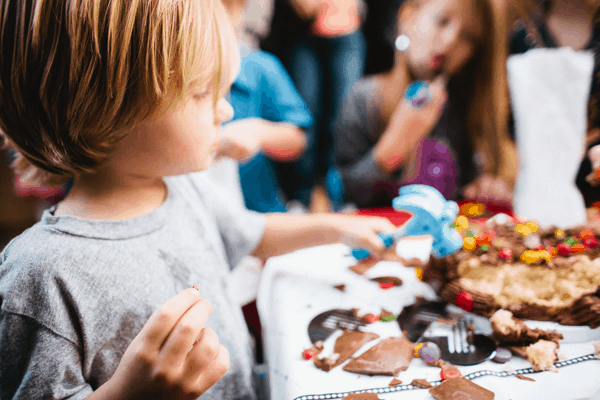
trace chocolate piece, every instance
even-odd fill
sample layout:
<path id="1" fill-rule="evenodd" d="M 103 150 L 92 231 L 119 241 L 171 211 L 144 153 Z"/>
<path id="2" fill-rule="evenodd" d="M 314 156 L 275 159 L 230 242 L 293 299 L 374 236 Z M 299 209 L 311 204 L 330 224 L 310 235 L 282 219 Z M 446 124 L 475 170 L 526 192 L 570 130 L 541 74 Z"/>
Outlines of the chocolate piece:
<path id="1" fill-rule="evenodd" d="M 363 393 L 351 393 L 347 396 L 341 399 L 343 400 L 380 400 L 380 399 L 376 393 L 369 393 L 365 392 Z"/>
<path id="2" fill-rule="evenodd" d="M 370 257 L 361 261 L 354 265 L 349 267 L 350 270 L 360 275 L 364 275 L 365 272 L 376 265 L 379 261 Z"/>
<path id="3" fill-rule="evenodd" d="M 545 331 L 538 328 L 534 329 L 529 328 L 522 320 L 513 317 L 511 311 L 499 310 L 490 318 L 494 332 L 493 338 L 500 343 L 523 344 L 530 344 L 535 343 L 541 339 L 551 341 L 558 343 L 559 339 L 563 339 L 563 335 L 554 331 Z"/>
<path id="4" fill-rule="evenodd" d="M 414 379 L 411 383 L 412 386 L 423 389 L 428 389 L 432 387 L 432 386 L 427 380 L 423 379 Z"/>
<path id="5" fill-rule="evenodd" d="M 532 378 L 521 375 L 517 375 L 519 374 L 515 375 L 513 375 L 517 378 L 523 380 L 535 382 L 536 381 Z"/>
<path id="6" fill-rule="evenodd" d="M 527 358 L 527 354 L 526 352 L 527 346 L 508 346 L 508 349 L 514 354 L 523 358 Z"/>
<path id="7" fill-rule="evenodd" d="M 391 276 L 386 276 L 384 277 L 378 277 L 370 279 L 372 281 L 380 283 L 392 284 L 396 287 L 403 285 L 403 281 L 399 278 Z"/>
<path id="8" fill-rule="evenodd" d="M 402 384 L 402 381 L 396 378 L 394 378 L 389 384 L 390 387 L 397 386 Z"/>
<path id="9" fill-rule="evenodd" d="M 429 392 L 435 400 L 494 400 L 494 393 L 464 378 L 457 378 L 445 381 L 442 383 L 429 390 Z"/>
<path id="10" fill-rule="evenodd" d="M 338 290 L 344 292 L 346 287 L 346 285 L 345 284 L 342 284 L 338 285 L 334 285 L 333 287 Z"/>
<path id="11" fill-rule="evenodd" d="M 380 319 L 388 318 L 394 316 L 394 314 L 388 310 L 382 309 L 380 315 Z"/>
<path id="12" fill-rule="evenodd" d="M 320 369 L 327 372 L 329 371 L 336 366 L 340 356 L 338 353 L 335 353 L 330 356 L 322 358 L 315 357 L 313 360 L 315 366 Z"/>
<path id="13" fill-rule="evenodd" d="M 414 257 L 408 260 L 404 258 L 400 257 L 399 258 L 400 262 L 406 267 L 418 267 L 422 268 L 425 264 L 421 259 Z"/>
<path id="14" fill-rule="evenodd" d="M 339 337 L 338 337 L 334 346 L 334 353 L 339 355 L 332 363 L 330 359 L 314 359 L 315 366 L 327 372 L 346 361 L 348 359 L 359 349 L 365 344 L 370 341 L 379 338 L 379 335 L 370 332 L 354 331 L 346 331 Z"/>
<path id="15" fill-rule="evenodd" d="M 383 375 L 394 376 L 407 369 L 413 357 L 414 344 L 403 337 L 392 337 L 383 340 L 368 350 L 357 358 L 353 358 L 342 370 L 371 376 L 376 375 Z"/>

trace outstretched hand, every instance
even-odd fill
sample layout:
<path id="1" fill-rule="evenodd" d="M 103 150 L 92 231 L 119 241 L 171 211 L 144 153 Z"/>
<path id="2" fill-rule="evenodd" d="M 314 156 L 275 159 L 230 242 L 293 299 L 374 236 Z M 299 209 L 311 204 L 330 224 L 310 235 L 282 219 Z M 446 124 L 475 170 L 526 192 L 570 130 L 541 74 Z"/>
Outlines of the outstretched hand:
<path id="1" fill-rule="evenodd" d="M 390 233 L 394 231 L 398 228 L 386 218 L 382 217 L 352 216 L 338 215 L 332 215 L 331 224 L 338 232 L 340 241 L 354 248 L 365 248 L 375 257 L 381 256 L 386 249 L 384 243 L 377 235 L 380 233 Z"/>

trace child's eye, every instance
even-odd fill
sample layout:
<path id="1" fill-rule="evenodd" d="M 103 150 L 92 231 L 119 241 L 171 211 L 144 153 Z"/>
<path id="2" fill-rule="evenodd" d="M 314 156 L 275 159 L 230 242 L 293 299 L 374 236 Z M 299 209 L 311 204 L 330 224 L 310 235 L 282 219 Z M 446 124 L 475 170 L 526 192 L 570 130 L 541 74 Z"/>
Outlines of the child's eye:
<path id="1" fill-rule="evenodd" d="M 450 23 L 450 19 L 444 16 L 445 17 L 441 17 L 443 18 L 438 19 L 438 24 L 440 27 L 444 27 L 448 25 Z"/>

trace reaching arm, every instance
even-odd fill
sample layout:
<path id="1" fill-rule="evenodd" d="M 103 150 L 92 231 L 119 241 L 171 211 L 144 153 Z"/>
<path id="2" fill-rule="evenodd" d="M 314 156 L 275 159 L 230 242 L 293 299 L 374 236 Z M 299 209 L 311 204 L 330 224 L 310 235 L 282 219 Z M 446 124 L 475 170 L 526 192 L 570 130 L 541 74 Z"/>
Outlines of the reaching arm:
<path id="1" fill-rule="evenodd" d="M 252 254 L 263 259 L 288 253 L 302 248 L 339 242 L 343 242 L 353 247 L 365 247 L 375 254 L 380 254 L 384 249 L 383 243 L 377 234 L 383 232 L 391 232 L 397 228 L 387 219 L 380 217 L 366 217 L 328 214 L 294 215 L 279 213 L 265 215 L 265 229 L 262 239 Z"/>

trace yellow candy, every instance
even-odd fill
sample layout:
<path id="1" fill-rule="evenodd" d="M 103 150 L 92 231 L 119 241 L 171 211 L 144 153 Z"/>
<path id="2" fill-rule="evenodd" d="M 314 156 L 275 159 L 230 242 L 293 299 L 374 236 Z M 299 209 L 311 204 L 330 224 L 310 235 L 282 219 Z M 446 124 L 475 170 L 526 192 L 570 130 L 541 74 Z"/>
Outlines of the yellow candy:
<path id="1" fill-rule="evenodd" d="M 533 233 L 537 232 L 538 228 L 538 225 L 534 222 L 531 221 L 531 222 L 526 223 L 525 227 L 529 228 L 530 232 Z"/>
<path id="2" fill-rule="evenodd" d="M 537 254 L 540 252 L 530 250 L 526 250 L 528 251 L 523 252 L 520 259 L 530 264 L 537 262 L 540 258 L 540 254 Z"/>
<path id="3" fill-rule="evenodd" d="M 552 258 L 551 254 L 548 251 L 544 250 L 540 250 L 539 253 L 541 257 L 542 258 L 547 262 L 549 263 L 552 259 Z"/>
<path id="4" fill-rule="evenodd" d="M 556 238 L 561 238 L 565 237 L 565 235 L 564 231 L 563 231 L 559 229 L 555 230 L 555 234 L 554 232 Z"/>
<path id="5" fill-rule="evenodd" d="M 457 217 L 455 222 L 456 226 L 456 229 L 460 231 L 468 227 L 468 219 L 464 216 L 462 215 Z"/>
<path id="6" fill-rule="evenodd" d="M 476 242 L 475 238 L 471 237 L 465 237 L 463 240 L 463 248 L 466 250 L 470 251 L 475 249 L 477 245 L 476 246 Z"/>
<path id="7" fill-rule="evenodd" d="M 415 358 L 418 358 L 419 356 L 419 349 L 425 344 L 421 342 L 422 343 L 418 343 L 414 348 L 414 354 L 413 354 Z"/>
<path id="8" fill-rule="evenodd" d="M 520 233 L 524 236 L 526 236 L 530 234 L 531 233 L 531 229 L 526 225 L 521 224 L 517 224 L 516 228 L 514 229 L 519 233 Z"/>
<path id="9" fill-rule="evenodd" d="M 417 278 L 422 281 L 423 277 L 423 270 L 420 268 L 416 268 L 415 271 Z"/>

